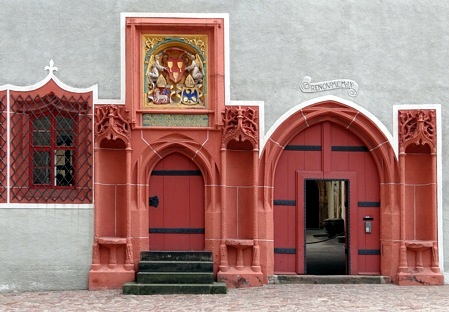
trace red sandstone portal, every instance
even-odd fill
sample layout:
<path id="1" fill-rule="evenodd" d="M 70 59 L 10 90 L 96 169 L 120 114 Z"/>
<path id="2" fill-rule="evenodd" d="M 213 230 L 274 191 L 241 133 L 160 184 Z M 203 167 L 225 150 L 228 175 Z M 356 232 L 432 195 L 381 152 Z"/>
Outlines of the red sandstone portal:
<path id="1" fill-rule="evenodd" d="M 351 219 L 350 223 L 352 247 L 349 254 L 356 263 L 351 264 L 350 273 L 355 274 L 378 274 L 380 264 L 380 274 L 392 277 L 393 281 L 403 285 L 432 284 L 443 284 L 443 278 L 438 266 L 438 254 L 436 190 L 435 117 L 434 111 L 413 111 L 400 113 L 401 138 L 399 162 L 395 157 L 392 149 L 387 140 L 374 123 L 355 109 L 333 101 L 327 101 L 306 107 L 291 116 L 275 130 L 265 148 L 261 164 L 265 169 L 265 184 L 272 182 L 275 188 L 273 201 L 283 198 L 295 197 L 301 202 L 295 204 L 290 215 L 298 215 L 294 219 L 298 220 L 289 231 L 276 224 L 283 216 L 278 214 L 274 204 L 274 236 L 275 248 L 281 248 L 281 244 L 294 244 L 293 239 L 299 240 L 298 247 L 303 240 L 301 236 L 302 231 L 297 231 L 302 219 L 301 194 L 302 186 L 297 189 L 304 177 L 299 178 L 296 183 L 287 183 L 287 187 L 275 187 L 285 185 L 283 180 L 294 172 L 293 168 L 299 168 L 303 176 L 317 179 L 336 178 L 357 179 L 357 202 L 350 205 L 359 210 Z M 275 254 L 273 270 L 302 273 L 301 256 L 280 254 Z M 337 154 L 338 147 L 332 151 L 333 139 L 338 141 L 345 137 L 357 145 L 362 143 L 368 152 L 357 154 L 347 151 L 341 155 Z M 298 157 L 287 158 L 289 145 L 320 145 L 331 147 L 322 151 L 311 149 L 299 152 Z M 374 218 L 373 231 L 377 225 L 376 216 L 379 216 L 379 232 L 369 236 L 364 234 L 363 225 L 364 211 Z M 334 130 L 320 135 L 313 128 L 320 124 L 324 126 L 328 121 Z M 350 159 L 355 155 L 369 158 Z M 271 192 L 266 191 L 266 198 L 270 198 Z M 271 208 L 266 200 L 266 211 Z M 380 207 L 369 207 L 378 202 Z M 316 155 L 306 158 L 305 153 Z M 350 172 L 354 172 L 354 178 L 349 177 Z M 327 153 L 332 156 L 326 157 L 322 155 Z M 271 164 L 276 164 L 273 171 Z M 299 139 L 299 144 L 293 144 Z M 305 167 L 310 171 L 303 171 Z"/>
<path id="2" fill-rule="evenodd" d="M 304 272 L 302 254 L 277 254 L 276 249 L 299 249 L 303 245 L 304 179 L 337 179 L 349 181 L 350 190 L 349 217 L 350 274 L 383 274 L 402 284 L 441 284 L 443 280 L 439 271 L 437 242 L 435 138 L 432 134 L 436 123 L 432 111 L 411 111 L 400 119 L 402 139 L 400 159 L 396 158 L 389 141 L 372 120 L 354 108 L 335 101 L 324 101 L 305 107 L 289 116 L 272 134 L 259 158 L 259 108 L 250 106 L 224 106 L 224 19 L 164 18 L 127 18 L 126 23 L 126 106 L 97 105 L 95 111 L 95 233 L 92 268 L 89 274 L 89 289 L 117 288 L 134 279 L 140 252 L 151 249 L 204 250 L 213 251 L 215 277 L 231 287 L 258 286 L 268 282 L 268 277 L 278 272 L 300 274 Z M 178 78 L 170 73 L 156 79 L 156 61 L 164 64 L 164 53 L 176 61 Z M 364 234 L 364 219 L 367 215 L 373 218 L 372 233 Z M 185 86 L 179 86 L 171 93 L 170 79 L 183 79 Z M 201 50 L 196 44 L 207 36 L 208 49 Z M 192 65 L 194 59 L 203 66 L 202 77 Z M 188 76 L 180 73 L 183 68 L 191 68 Z M 159 206 L 149 200 L 156 196 L 159 200 Z M 170 90 L 170 103 L 159 95 L 167 96 Z M 283 201 L 295 203 L 291 205 L 280 205 Z M 192 94 L 201 95 L 201 99 L 193 98 Z"/>

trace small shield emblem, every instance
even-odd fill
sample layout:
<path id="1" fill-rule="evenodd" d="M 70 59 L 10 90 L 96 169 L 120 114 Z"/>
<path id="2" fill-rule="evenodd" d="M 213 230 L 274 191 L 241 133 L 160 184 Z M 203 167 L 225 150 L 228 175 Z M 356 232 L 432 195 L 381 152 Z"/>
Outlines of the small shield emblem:
<path id="1" fill-rule="evenodd" d="M 170 103 L 170 88 L 156 87 L 153 93 L 153 100 L 154 104 L 166 104 Z"/>
<path id="2" fill-rule="evenodd" d="M 182 59 L 181 58 L 177 58 L 169 57 L 167 60 L 167 69 L 170 79 L 175 83 L 177 83 L 183 79 L 185 68 L 186 67 Z"/>
<path id="3" fill-rule="evenodd" d="M 184 104 L 191 105 L 198 104 L 199 102 L 199 92 L 197 88 L 191 88 L 185 87 L 182 89 L 181 96 L 181 102 Z"/>

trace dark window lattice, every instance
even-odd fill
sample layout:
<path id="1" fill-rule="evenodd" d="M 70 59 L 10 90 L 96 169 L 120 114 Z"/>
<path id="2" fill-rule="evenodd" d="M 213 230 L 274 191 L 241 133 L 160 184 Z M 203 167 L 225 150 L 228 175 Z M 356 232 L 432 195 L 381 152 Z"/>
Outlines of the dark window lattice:
<path id="1" fill-rule="evenodd" d="M 76 97 L 58 97 L 53 92 L 42 97 L 36 96 L 11 95 L 11 188 L 11 202 L 79 203 L 92 203 L 92 110 L 87 97 L 80 96 Z"/>

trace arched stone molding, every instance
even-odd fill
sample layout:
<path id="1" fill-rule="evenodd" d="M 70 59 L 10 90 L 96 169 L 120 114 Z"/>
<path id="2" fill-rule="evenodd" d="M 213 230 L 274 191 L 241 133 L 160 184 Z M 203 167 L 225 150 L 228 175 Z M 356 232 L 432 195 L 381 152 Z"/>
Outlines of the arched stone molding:
<path id="1" fill-rule="evenodd" d="M 262 158 L 268 163 L 276 165 L 284 146 L 296 135 L 308 127 L 314 124 L 325 121 L 330 121 L 339 125 L 349 130 L 359 137 L 366 145 L 372 153 L 379 169 L 380 181 L 389 182 L 397 181 L 397 175 L 396 171 L 397 161 L 394 150 L 392 146 L 392 139 L 386 129 L 379 128 L 380 121 L 373 121 L 372 117 L 362 112 L 358 108 L 344 104 L 334 97 L 331 100 L 324 100 L 297 106 L 295 110 L 292 109 L 283 116 L 282 124 L 276 124 L 267 134 L 264 149 L 262 152 Z M 265 168 L 265 174 L 263 180 L 271 186 L 274 178 L 274 171 L 269 168 Z"/>
<path id="2" fill-rule="evenodd" d="M 391 276 L 394 280 L 399 262 L 399 245 L 396 240 L 400 239 L 400 184 L 398 160 L 393 147 L 391 136 L 382 123 L 364 109 L 351 102 L 351 106 L 347 104 L 345 100 L 334 97 L 328 97 L 320 99 L 297 106 L 285 114 L 270 130 L 264 140 L 265 145 L 261 155 L 261 168 L 265 168 L 260 173 L 259 178 L 263 185 L 263 210 L 258 213 L 266 214 L 267 220 L 271 220 L 273 215 L 273 198 L 274 178 L 276 167 L 284 148 L 293 137 L 308 127 L 324 121 L 329 121 L 345 128 L 353 133 L 364 142 L 373 157 L 379 176 L 381 205 L 380 209 L 381 215 L 381 241 L 383 253 L 381 260 L 381 274 Z M 273 247 L 268 245 L 268 249 L 261 252 L 262 257 L 266 257 L 266 263 L 270 264 Z M 273 224 L 267 224 L 272 228 L 266 230 L 266 240 L 270 241 L 273 230 Z M 268 265 L 268 275 L 274 274 L 270 270 L 270 265 Z"/>
<path id="3" fill-rule="evenodd" d="M 175 134 L 161 138 L 150 145 L 143 151 L 140 157 L 140 167 L 144 169 L 141 170 L 138 178 L 139 182 L 148 183 L 150 173 L 159 160 L 172 153 L 180 153 L 192 160 L 197 165 L 201 171 L 206 185 L 218 184 L 220 182 L 217 179 L 216 163 L 213 158 L 201 144 L 185 136 Z"/>

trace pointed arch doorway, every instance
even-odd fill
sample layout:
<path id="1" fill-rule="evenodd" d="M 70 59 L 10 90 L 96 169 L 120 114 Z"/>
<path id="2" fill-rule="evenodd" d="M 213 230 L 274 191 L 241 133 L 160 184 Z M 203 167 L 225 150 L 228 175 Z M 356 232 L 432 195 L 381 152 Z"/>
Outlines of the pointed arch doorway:
<path id="1" fill-rule="evenodd" d="M 191 160 L 185 156 L 179 153 L 173 153 L 168 155 L 158 162 L 152 171 L 150 177 L 149 192 L 150 196 L 149 203 L 149 242 L 150 250 L 175 251 L 197 251 L 204 250 L 205 242 L 204 182 L 202 173 L 196 164 Z"/>
<path id="2" fill-rule="evenodd" d="M 307 210 L 306 188 L 308 180 L 323 181 L 345 181 L 347 188 L 348 200 L 346 214 L 344 222 L 344 229 L 346 256 L 345 265 L 347 274 L 361 274 L 380 275 L 380 185 L 377 169 L 367 146 L 352 132 L 331 121 L 324 121 L 310 126 L 293 136 L 284 148 L 276 168 L 274 183 L 274 268 L 275 274 L 307 274 L 306 258 Z M 324 218 L 318 224 L 319 228 L 324 228 Z M 365 229 L 368 221 L 370 225 L 370 230 Z"/>

